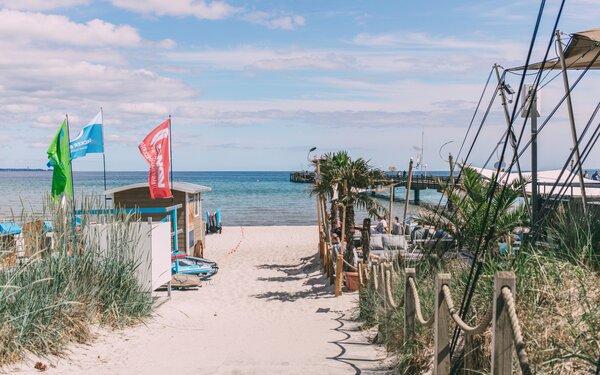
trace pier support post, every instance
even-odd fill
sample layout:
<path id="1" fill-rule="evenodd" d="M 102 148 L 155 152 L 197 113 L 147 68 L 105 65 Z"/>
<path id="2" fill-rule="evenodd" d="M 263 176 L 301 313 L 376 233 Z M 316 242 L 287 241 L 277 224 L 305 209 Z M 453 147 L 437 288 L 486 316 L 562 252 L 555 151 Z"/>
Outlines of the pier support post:
<path id="1" fill-rule="evenodd" d="M 415 189 L 414 192 L 414 202 L 415 204 L 419 204 L 420 200 L 420 189 Z"/>

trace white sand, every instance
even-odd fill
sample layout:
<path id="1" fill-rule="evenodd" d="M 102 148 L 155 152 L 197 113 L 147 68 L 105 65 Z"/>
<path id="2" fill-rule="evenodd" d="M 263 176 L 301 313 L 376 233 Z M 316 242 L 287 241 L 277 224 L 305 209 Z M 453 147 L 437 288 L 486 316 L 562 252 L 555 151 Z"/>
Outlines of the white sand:
<path id="1" fill-rule="evenodd" d="M 368 344 L 367 335 L 358 329 L 359 324 L 350 320 L 356 315 L 357 293 L 348 293 L 335 299 L 330 284 L 322 275 L 317 253 L 317 227 L 228 227 L 223 229 L 223 234 L 208 236 L 205 257 L 218 261 L 221 271 L 198 290 L 174 291 L 172 298 L 157 309 L 155 316 L 144 325 L 116 332 L 100 331 L 97 338 L 89 345 L 74 345 L 69 358 L 52 360 L 53 364 L 45 373 L 50 374 L 189 374 L 193 373 L 220 374 L 337 374 L 370 373 L 384 366 L 381 361 L 385 356 L 385 350 Z M 13 367 L 10 371 L 23 374 L 38 373 L 29 362 Z M 319 308 L 329 312 L 316 312 Z"/>

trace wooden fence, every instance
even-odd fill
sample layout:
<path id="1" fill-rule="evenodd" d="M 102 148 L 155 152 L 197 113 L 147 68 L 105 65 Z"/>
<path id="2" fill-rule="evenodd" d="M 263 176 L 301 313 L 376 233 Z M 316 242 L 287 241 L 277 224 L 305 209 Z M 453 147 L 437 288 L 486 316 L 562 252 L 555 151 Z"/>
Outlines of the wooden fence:
<path id="1" fill-rule="evenodd" d="M 450 333 L 453 325 L 459 329 L 463 336 L 463 360 L 461 374 L 478 373 L 479 369 L 474 368 L 473 348 L 474 336 L 484 333 L 491 324 L 492 342 L 491 373 L 495 375 L 512 375 L 513 349 L 515 349 L 522 374 L 531 374 L 530 368 L 515 305 L 516 286 L 514 272 L 497 272 L 494 279 L 494 293 L 492 303 L 482 321 L 476 326 L 470 326 L 462 320 L 454 305 L 451 294 L 451 275 L 447 273 L 436 274 L 435 285 L 435 299 L 432 317 L 425 319 L 422 314 L 420 298 L 417 285 L 417 276 L 414 268 L 405 268 L 404 273 L 404 301 L 395 301 L 392 286 L 396 284 L 396 274 L 391 262 L 382 262 L 368 267 L 362 263 L 359 267 L 359 278 L 361 287 L 371 286 L 380 297 L 384 309 L 396 309 L 404 305 L 404 339 L 408 342 L 414 338 L 416 324 L 428 327 L 433 326 L 434 343 L 433 354 L 433 375 L 450 375 L 451 366 Z"/>

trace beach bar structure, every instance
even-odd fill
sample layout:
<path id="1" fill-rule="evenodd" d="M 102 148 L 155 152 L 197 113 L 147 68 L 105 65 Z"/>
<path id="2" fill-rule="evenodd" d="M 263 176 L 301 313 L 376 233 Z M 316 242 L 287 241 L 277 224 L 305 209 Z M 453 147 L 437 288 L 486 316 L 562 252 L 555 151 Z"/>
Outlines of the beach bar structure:
<path id="1" fill-rule="evenodd" d="M 16 265 L 17 257 L 22 256 L 23 248 L 22 228 L 15 222 L 0 222 L 0 266 L 3 267 Z"/>
<path id="2" fill-rule="evenodd" d="M 113 207 L 117 209 L 132 209 L 139 210 L 142 220 L 146 221 L 149 217 L 154 221 L 163 221 L 167 215 L 162 210 L 149 210 L 149 208 L 171 208 L 176 207 L 174 212 L 170 215 L 176 217 L 176 224 L 177 232 L 173 234 L 173 249 L 191 254 L 202 254 L 205 244 L 205 224 L 203 220 L 201 193 L 212 191 L 210 187 L 184 182 L 173 182 L 171 190 L 174 198 L 162 199 L 151 199 L 148 183 L 138 183 L 115 188 L 105 191 L 105 195 L 111 199 Z"/>

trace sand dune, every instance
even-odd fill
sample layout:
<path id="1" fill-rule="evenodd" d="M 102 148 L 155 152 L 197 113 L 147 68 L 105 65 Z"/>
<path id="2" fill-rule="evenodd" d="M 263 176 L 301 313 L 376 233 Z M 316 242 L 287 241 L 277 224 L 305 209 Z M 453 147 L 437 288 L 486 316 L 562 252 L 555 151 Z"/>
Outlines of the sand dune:
<path id="1" fill-rule="evenodd" d="M 198 290 L 174 291 L 171 299 L 158 308 L 154 317 L 145 324 L 118 332 L 100 331 L 96 340 L 89 345 L 74 346 L 68 359 L 56 359 L 46 373 L 51 374 L 162 374 L 180 373 L 233 374 L 337 374 L 368 373 L 381 367 L 386 351 L 373 345 L 368 345 L 367 335 L 358 329 L 359 325 L 351 320 L 355 313 L 357 293 L 347 294 L 339 298 L 333 297 L 332 289 L 321 273 L 316 254 L 317 244 L 316 227 L 226 227 L 221 235 L 208 236 L 206 256 L 219 262 L 221 272 L 211 281 L 207 282 Z M 13 369 L 17 373 L 37 373 L 31 363 L 23 363 Z"/>

